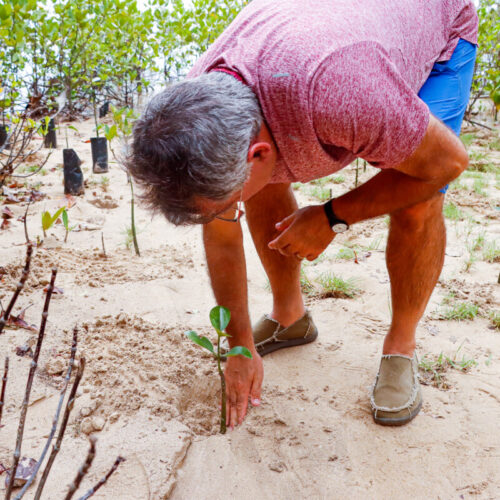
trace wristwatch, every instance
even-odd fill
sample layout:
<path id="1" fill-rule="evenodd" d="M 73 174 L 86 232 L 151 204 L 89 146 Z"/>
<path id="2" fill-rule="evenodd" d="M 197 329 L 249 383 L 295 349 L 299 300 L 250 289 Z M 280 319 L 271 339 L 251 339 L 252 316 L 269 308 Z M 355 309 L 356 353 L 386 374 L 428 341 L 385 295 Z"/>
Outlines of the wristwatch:
<path id="1" fill-rule="evenodd" d="M 328 200 L 323 206 L 325 214 L 328 220 L 330 226 L 333 232 L 338 233 L 342 233 L 348 230 L 349 226 L 346 221 L 338 218 L 335 214 L 333 210 L 331 200 Z"/>

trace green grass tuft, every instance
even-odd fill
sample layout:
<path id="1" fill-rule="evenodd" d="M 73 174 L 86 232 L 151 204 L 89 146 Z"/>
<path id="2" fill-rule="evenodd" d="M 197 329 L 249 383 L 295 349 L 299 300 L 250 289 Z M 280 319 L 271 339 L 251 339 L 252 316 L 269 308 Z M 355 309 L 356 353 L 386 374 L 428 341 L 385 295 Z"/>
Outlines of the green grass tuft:
<path id="1" fill-rule="evenodd" d="M 464 215 L 463 213 L 453 202 L 449 202 L 444 206 L 443 211 L 444 216 L 448 219 L 454 220 L 455 221 L 462 220 L 464 219 Z"/>
<path id="2" fill-rule="evenodd" d="M 447 305 L 441 314 L 441 319 L 448 320 L 462 321 L 467 320 L 472 320 L 478 315 L 479 311 L 479 307 L 475 304 L 467 302 L 458 302 Z"/>
<path id="3" fill-rule="evenodd" d="M 361 293 L 357 280 L 353 278 L 346 279 L 346 280 L 332 273 L 325 273 L 320 275 L 316 278 L 316 282 L 321 286 L 320 296 L 323 298 L 352 298 Z"/>

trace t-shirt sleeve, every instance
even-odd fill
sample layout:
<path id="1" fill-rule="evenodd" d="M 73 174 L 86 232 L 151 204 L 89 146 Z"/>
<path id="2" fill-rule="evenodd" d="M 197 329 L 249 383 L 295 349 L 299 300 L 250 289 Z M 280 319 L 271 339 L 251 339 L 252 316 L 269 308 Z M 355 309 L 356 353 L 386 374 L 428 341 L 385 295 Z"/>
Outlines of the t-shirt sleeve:
<path id="1" fill-rule="evenodd" d="M 424 136 L 429 122 L 429 109 L 410 86 L 406 83 L 397 68 L 380 46 L 372 42 L 363 42 L 336 51 L 319 66 L 312 83 L 310 98 L 312 116 L 316 133 L 320 141 L 326 145 L 344 148 L 379 168 L 393 168 L 409 157 L 417 148 Z"/>

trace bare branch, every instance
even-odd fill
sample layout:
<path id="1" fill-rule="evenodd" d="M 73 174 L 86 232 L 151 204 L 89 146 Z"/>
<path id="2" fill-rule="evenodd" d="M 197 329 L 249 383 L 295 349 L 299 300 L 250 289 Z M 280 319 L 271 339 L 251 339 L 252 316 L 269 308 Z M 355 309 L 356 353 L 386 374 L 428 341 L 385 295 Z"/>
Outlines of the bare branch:
<path id="1" fill-rule="evenodd" d="M 69 490 L 64 500 L 70 500 L 73 496 L 73 495 L 77 490 L 82 480 L 87 473 L 93 462 L 95 455 L 95 444 L 98 439 L 94 436 L 89 436 L 90 444 L 90 448 L 87 454 L 85 461 L 82 466 L 78 469 L 77 475 L 72 484 L 70 485 Z"/>
<path id="2" fill-rule="evenodd" d="M 8 356 L 5 358 L 4 373 L 2 380 L 2 386 L 0 396 L 0 425 L 1 423 L 3 409 L 5 402 L 5 393 L 7 380 L 8 376 L 9 362 L 9 358 Z"/>
<path id="3" fill-rule="evenodd" d="M 7 322 L 11 312 L 20 293 L 27 279 L 29 272 L 33 247 L 30 242 L 27 247 L 26 259 L 25 266 L 22 272 L 21 278 L 17 285 L 16 289 L 12 298 L 4 313 L 0 319 L 0 335 L 2 332 L 4 327 Z"/>
<path id="4" fill-rule="evenodd" d="M 47 453 L 57 428 L 57 425 L 67 389 L 71 376 L 77 349 L 78 337 L 78 329 L 76 325 L 73 330 L 73 338 L 69 363 L 63 386 L 60 393 L 60 397 L 57 409 L 53 419 L 52 426 L 50 433 L 42 453 L 38 461 L 32 474 L 22 489 L 15 498 L 15 500 L 20 500 L 23 496 L 35 478 Z"/>
<path id="5" fill-rule="evenodd" d="M 118 456 L 113 465 L 106 475 L 102 478 L 99 481 L 95 486 L 86 492 L 83 496 L 78 499 L 80 500 L 86 500 L 92 496 L 106 483 L 109 478 L 117 469 L 121 462 L 125 461 L 125 458 Z"/>
<path id="6" fill-rule="evenodd" d="M 54 444 L 46 466 L 34 497 L 34 500 L 39 500 L 47 478 L 57 454 L 60 449 L 60 446 L 65 433 L 68 420 L 71 412 L 73 408 L 77 389 L 82 378 L 85 367 L 85 358 L 81 357 L 76 376 L 67 401 L 64 414 L 61 423 L 56 443 Z"/>
<path id="7" fill-rule="evenodd" d="M 21 415 L 19 421 L 18 431 L 13 463 L 10 472 L 10 479 L 6 493 L 5 500 L 10 500 L 14 484 L 14 480 L 20 456 L 26 417 L 31 390 L 41 348 L 43 341 L 48 315 L 48 311 L 51 298 L 57 273 L 57 269 L 55 267 L 52 271 L 51 280 L 47 291 L 38 338 L 34 355 L 31 364 L 24 398 L 21 409 Z"/>
<path id="8" fill-rule="evenodd" d="M 52 154 L 54 150 L 51 150 L 47 155 L 43 162 L 35 171 L 31 172 L 28 174 L 11 174 L 10 177 L 19 178 L 27 178 L 32 176 L 38 173 L 45 165 Z"/>

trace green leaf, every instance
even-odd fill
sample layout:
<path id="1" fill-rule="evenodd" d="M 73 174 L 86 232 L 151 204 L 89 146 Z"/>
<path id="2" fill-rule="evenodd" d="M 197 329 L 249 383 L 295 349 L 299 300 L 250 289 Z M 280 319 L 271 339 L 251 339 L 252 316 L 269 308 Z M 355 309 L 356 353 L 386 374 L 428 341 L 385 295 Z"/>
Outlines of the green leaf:
<path id="1" fill-rule="evenodd" d="M 51 227 L 52 223 L 52 219 L 50 213 L 47 211 L 46 211 L 42 213 L 42 227 L 44 231 L 48 230 Z"/>
<path id="2" fill-rule="evenodd" d="M 230 310 L 222 306 L 217 306 L 212 308 L 210 312 L 210 320 L 213 327 L 217 330 L 221 332 L 226 328 L 230 320 Z"/>
<path id="3" fill-rule="evenodd" d="M 62 217 L 62 219 L 64 226 L 67 231 L 69 230 L 68 223 L 68 216 L 67 211 L 66 211 L 63 206 Z"/>
<path id="4" fill-rule="evenodd" d="M 214 354 L 214 349 L 212 344 L 208 338 L 203 336 L 199 336 L 193 330 L 185 332 L 185 335 L 191 340 L 198 345 L 208 350 L 212 353 Z"/>
<path id="5" fill-rule="evenodd" d="M 252 359 L 252 355 L 249 350 L 245 347 L 241 346 L 235 346 L 225 355 L 228 357 L 236 356 L 238 355 L 242 355 L 250 359 Z"/>
<path id="6" fill-rule="evenodd" d="M 56 222 L 58 218 L 65 209 L 65 207 L 63 206 L 55 212 L 55 213 L 51 218 L 51 223 L 49 227 L 55 222 Z"/>

